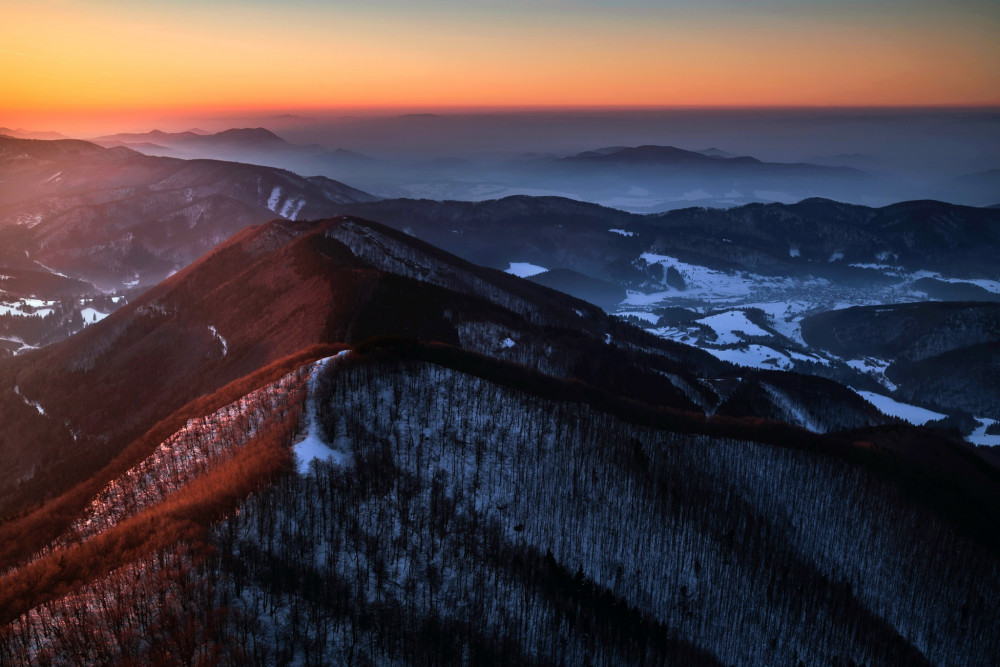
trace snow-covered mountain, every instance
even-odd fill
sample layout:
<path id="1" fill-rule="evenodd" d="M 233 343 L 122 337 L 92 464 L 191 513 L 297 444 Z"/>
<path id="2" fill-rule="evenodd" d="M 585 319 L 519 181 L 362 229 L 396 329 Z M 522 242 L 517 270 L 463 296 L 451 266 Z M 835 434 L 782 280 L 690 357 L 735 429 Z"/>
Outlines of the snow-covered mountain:
<path id="1" fill-rule="evenodd" d="M 336 182 L 250 165 L 154 158 L 82 142 L 0 140 L 0 170 L 17 188 L 3 190 L 0 211 L 34 210 L 39 224 L 7 224 L 2 321 L 63 308 L 89 320 L 83 331 L 38 349 L 13 339 L 21 354 L 0 361 L 0 664 L 858 664 L 991 664 L 1000 647 L 1000 481 L 992 451 L 963 442 L 955 428 L 974 427 L 982 442 L 998 436 L 989 404 L 995 395 L 996 304 L 947 304 L 927 299 L 994 292 L 997 212 L 920 201 L 875 210 L 826 201 L 640 216 L 563 199 L 519 197 L 475 204 L 402 200 L 380 202 Z M 169 260 L 173 273 L 144 293 L 79 297 L 118 262 L 151 281 Z M 192 263 L 197 248 L 230 231 L 233 235 Z M 225 202 L 208 213 L 188 216 L 189 204 Z M 108 255 L 106 239 L 119 239 L 126 251 Z M 600 299 L 599 307 L 549 286 Z M 875 300 L 878 308 L 836 308 Z M 43 287 L 64 300 L 38 298 Z"/>
<path id="2" fill-rule="evenodd" d="M 5 420 L 0 569 L 0 645 L 4 662 L 216 661 L 222 664 L 418 664 L 466 657 L 479 663 L 730 664 L 842 661 L 900 664 L 988 664 L 997 650 L 1000 490 L 994 469 L 968 445 L 899 423 L 887 424 L 854 393 L 829 381 L 773 371 L 738 369 L 694 348 L 656 338 L 588 304 L 500 271 L 478 267 L 395 230 L 354 217 L 315 223 L 279 221 L 248 229 L 112 315 L 61 343 L 0 363 L 0 412 Z M 777 416 L 828 435 L 765 419 Z"/>
<path id="3" fill-rule="evenodd" d="M 394 200 L 346 206 L 342 210 L 385 222 L 472 260 L 502 269 L 532 266 L 530 279 L 587 299 L 661 337 L 697 346 L 720 358 L 750 368 L 792 370 L 831 378 L 865 393 L 929 408 L 924 413 L 968 434 L 979 426 L 973 417 L 992 418 L 997 395 L 989 373 L 940 374 L 968 384 L 965 390 L 976 401 L 955 400 L 949 382 L 926 383 L 916 374 L 907 374 L 909 388 L 887 380 L 884 371 L 891 361 L 838 352 L 803 338 L 802 321 L 822 313 L 854 306 L 947 301 L 995 301 L 1000 299 L 1000 271 L 994 257 L 1000 244 L 1000 213 L 995 209 L 974 208 L 929 201 L 905 202 L 877 209 L 814 198 L 794 204 L 751 205 L 726 209 L 693 208 L 644 216 L 559 198 L 512 197 L 479 203 Z M 977 347 L 968 362 L 992 369 L 990 349 Z M 940 339 L 950 336 L 945 328 L 929 332 Z"/>

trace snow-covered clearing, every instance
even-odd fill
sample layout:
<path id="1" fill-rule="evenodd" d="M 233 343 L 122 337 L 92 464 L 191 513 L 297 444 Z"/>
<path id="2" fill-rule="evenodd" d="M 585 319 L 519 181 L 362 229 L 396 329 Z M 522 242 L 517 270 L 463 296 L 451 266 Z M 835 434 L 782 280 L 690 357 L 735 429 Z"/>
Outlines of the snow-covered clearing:
<path id="1" fill-rule="evenodd" d="M 276 186 L 272 191 L 267 202 L 267 208 L 273 212 L 277 212 L 277 208 L 279 204 L 282 192 L 281 188 Z"/>
<path id="2" fill-rule="evenodd" d="M 23 298 L 16 301 L 12 301 L 0 302 L 0 314 L 5 315 L 28 316 L 35 316 L 44 317 L 54 312 L 53 307 L 57 302 L 31 298 Z"/>
<path id="3" fill-rule="evenodd" d="M 678 258 L 650 253 L 643 253 L 639 258 L 649 264 L 660 264 L 665 272 L 671 265 L 681 274 L 687 286 L 683 293 L 686 298 L 698 298 L 710 301 L 722 300 L 735 297 L 744 297 L 749 295 L 753 286 L 761 283 L 761 276 L 748 277 L 737 272 L 730 273 L 680 261 Z M 672 290 L 664 293 L 664 297 L 670 295 L 677 295 L 678 291 Z"/>
<path id="4" fill-rule="evenodd" d="M 272 191 L 267 201 L 267 208 L 278 215 L 287 219 L 294 220 L 305 205 L 306 201 L 299 197 L 289 196 L 282 201 L 283 197 L 283 189 L 279 186 L 275 186 Z"/>
<path id="5" fill-rule="evenodd" d="M 861 359 L 847 360 L 846 364 L 858 371 L 867 374 L 871 376 L 890 391 L 895 391 L 898 387 L 885 376 L 885 372 L 891 362 L 871 357 L 866 357 Z"/>
<path id="6" fill-rule="evenodd" d="M 938 413 L 916 406 L 899 402 L 889 397 L 871 392 L 854 389 L 854 391 L 885 414 L 902 419 L 914 425 L 922 425 L 928 422 L 943 418 L 947 415 Z"/>
<path id="7" fill-rule="evenodd" d="M 626 306 L 648 307 L 657 305 L 676 293 L 668 292 L 645 293 L 631 290 L 628 290 L 626 298 L 621 305 Z M 637 315 L 639 314 L 630 312 L 622 314 L 633 314 Z"/>
<path id="8" fill-rule="evenodd" d="M 781 335 L 805 346 L 801 333 L 801 322 L 805 315 L 816 307 L 810 302 L 798 300 L 776 300 L 742 304 L 742 306 L 749 308 L 756 308 L 765 312 L 769 318 L 769 325 Z"/>
<path id="9" fill-rule="evenodd" d="M 737 348 L 719 349 L 704 347 L 702 349 L 717 358 L 737 365 L 755 368 L 790 370 L 794 365 L 788 356 L 769 347 L 757 344 L 753 344 Z"/>
<path id="10" fill-rule="evenodd" d="M 695 321 L 711 328 L 716 334 L 716 343 L 721 345 L 736 344 L 751 336 L 770 336 L 771 334 L 749 320 L 743 312 L 734 310 L 702 318 Z"/>
<path id="11" fill-rule="evenodd" d="M 823 432 L 822 428 L 817 420 L 793 400 L 784 392 L 773 386 L 763 383 L 761 385 L 771 398 L 775 405 L 784 412 L 785 419 L 790 423 L 795 424 L 812 432 Z"/>
<path id="12" fill-rule="evenodd" d="M 91 307 L 82 308 L 81 312 L 85 325 L 89 325 L 102 320 L 108 316 L 108 313 L 104 313 Z"/>
<path id="13" fill-rule="evenodd" d="M 510 262 L 509 268 L 505 270 L 505 272 L 519 277 L 525 278 L 546 272 L 548 269 L 544 267 L 529 263 L 523 262 Z"/>
<path id="14" fill-rule="evenodd" d="M 966 439 L 973 444 L 981 446 L 1000 446 L 1000 435 L 991 435 L 986 433 L 986 429 L 998 421 L 987 418 L 976 418 L 980 426 L 971 433 Z"/>
<path id="15" fill-rule="evenodd" d="M 279 214 L 282 216 L 291 220 L 296 220 L 299 213 L 307 202 L 303 199 L 295 198 L 289 198 L 282 207 Z"/>
<path id="16" fill-rule="evenodd" d="M 334 362 L 338 358 L 347 355 L 350 351 L 344 350 L 336 355 L 319 360 L 314 364 L 307 384 L 308 390 L 305 415 L 306 423 L 302 439 L 293 446 L 298 472 L 303 475 L 308 474 L 310 469 L 310 463 L 315 459 L 324 460 L 328 459 L 339 465 L 345 465 L 349 460 L 350 454 L 344 451 L 333 448 L 321 437 L 321 428 L 318 423 L 316 412 L 316 388 L 319 376 L 328 363 Z"/>

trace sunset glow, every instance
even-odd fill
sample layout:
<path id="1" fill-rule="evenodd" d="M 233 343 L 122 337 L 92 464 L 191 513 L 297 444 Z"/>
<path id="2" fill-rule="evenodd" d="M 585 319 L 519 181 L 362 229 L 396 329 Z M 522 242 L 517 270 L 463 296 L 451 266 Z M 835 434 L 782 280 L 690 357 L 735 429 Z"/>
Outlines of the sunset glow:
<path id="1" fill-rule="evenodd" d="M 3 122 L 37 125 L 39 120 L 175 110 L 385 107 L 654 105 L 754 106 L 759 105 L 988 105 L 1000 102 L 1000 10 L 992 2 L 763 2 L 628 2 L 382 2 L 374 6 L 300 1 L 287 6 L 253 1 L 211 3 L 48 0 L 5 7 L 0 44 Z"/>

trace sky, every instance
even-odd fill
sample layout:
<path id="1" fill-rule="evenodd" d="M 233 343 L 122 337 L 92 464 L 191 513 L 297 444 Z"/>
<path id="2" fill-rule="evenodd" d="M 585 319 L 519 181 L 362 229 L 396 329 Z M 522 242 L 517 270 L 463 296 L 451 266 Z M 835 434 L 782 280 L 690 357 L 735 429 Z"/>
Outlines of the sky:
<path id="1" fill-rule="evenodd" d="M 67 118 L 201 111 L 403 108 L 715 106 L 919 106 L 1000 104 L 1000 3 L 995 0 L 763 0 L 621 0 L 406 0 L 372 1 L 155 0 L 0 0 L 0 123 L 40 129 Z"/>

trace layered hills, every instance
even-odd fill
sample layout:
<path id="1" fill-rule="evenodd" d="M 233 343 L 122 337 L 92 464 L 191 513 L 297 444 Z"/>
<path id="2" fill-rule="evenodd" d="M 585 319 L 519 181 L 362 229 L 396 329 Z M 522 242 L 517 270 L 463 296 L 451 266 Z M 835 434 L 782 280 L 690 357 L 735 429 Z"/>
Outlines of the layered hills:
<path id="1" fill-rule="evenodd" d="M 281 220 L 247 229 L 113 314 L 65 341 L 0 362 L 4 472 L 0 600 L 4 661 L 272 664 L 422 663 L 470 660 L 493 663 L 695 664 L 855 662 L 988 664 L 997 649 L 998 474 L 969 446 L 883 418 L 852 392 L 823 379 L 736 368 L 696 349 L 656 338 L 570 296 L 459 258 L 380 224 L 343 217 L 320 222 Z M 770 420 L 776 416 L 829 435 Z"/>
<path id="2" fill-rule="evenodd" d="M 33 497 L 56 476 L 68 479 L 96 470 L 128 442 L 193 399 L 312 345 L 358 342 L 376 336 L 393 335 L 438 342 L 509 360 L 557 377 L 574 378 L 616 394 L 689 411 L 749 415 L 744 404 L 726 401 L 735 387 L 764 381 L 765 375 L 746 374 L 695 349 L 655 337 L 612 318 L 589 304 L 506 274 L 472 265 L 408 236 L 373 223 L 346 218 L 323 223 L 274 222 L 243 231 L 199 261 L 101 321 L 64 342 L 7 361 L 0 369 L 9 392 L 3 406 L 5 422 L 2 450 L 12 472 L 0 487 L 4 498 Z M 820 379 L 778 374 L 766 383 L 777 391 L 766 416 L 806 419 L 820 431 L 885 421 L 856 396 Z M 814 385 L 825 400 L 790 399 L 793 386 Z M 134 406 L 120 415 L 121 406 Z"/>
<path id="3" fill-rule="evenodd" d="M 128 285 L 149 286 L 188 264 L 242 228 L 281 216 L 289 219 L 329 215 L 334 204 L 373 200 L 370 195 L 324 177 L 305 178 L 274 168 L 209 160 L 184 160 L 146 156 L 123 147 L 106 149 L 86 141 L 41 141 L 0 137 L 0 220 L 4 223 L 0 231 L 0 262 L 10 267 L 39 269 L 39 265 L 109 290 Z"/>
<path id="4" fill-rule="evenodd" d="M 596 278 L 615 279 L 622 277 L 614 268 L 644 252 L 673 254 L 681 261 L 715 269 L 752 271 L 766 275 L 812 274 L 822 277 L 862 277 L 879 267 L 935 271 L 958 277 L 998 277 L 991 250 L 1000 239 L 1000 215 L 993 209 L 972 208 L 931 201 L 910 201 L 879 208 L 851 205 L 824 199 L 809 199 L 793 204 L 756 204 L 726 208 L 689 208 L 653 215 L 638 215 L 582 202 L 546 197 L 513 197 L 481 202 L 439 202 L 424 200 L 391 200 L 341 207 L 341 211 L 366 216 L 415 234 L 446 249 L 488 265 L 505 268 L 508 261 L 528 261 L 545 267 L 575 269 Z M 561 235 L 561 244 L 552 236 Z"/>
<path id="5" fill-rule="evenodd" d="M 1000 394 L 990 390 L 1000 379 L 1000 305 L 990 302 L 925 302 L 887 306 L 856 307 L 826 312 L 804 319 L 801 329 L 806 342 L 815 347 L 829 350 L 846 358 L 874 358 L 885 364 L 885 378 L 899 386 L 900 395 L 909 400 L 919 400 L 934 408 L 950 412 L 958 410 L 972 415 L 1000 420 Z"/>

